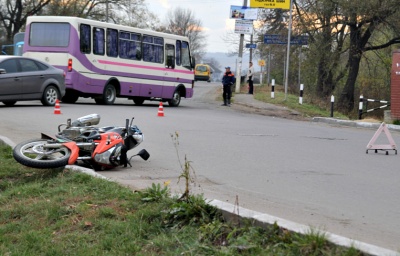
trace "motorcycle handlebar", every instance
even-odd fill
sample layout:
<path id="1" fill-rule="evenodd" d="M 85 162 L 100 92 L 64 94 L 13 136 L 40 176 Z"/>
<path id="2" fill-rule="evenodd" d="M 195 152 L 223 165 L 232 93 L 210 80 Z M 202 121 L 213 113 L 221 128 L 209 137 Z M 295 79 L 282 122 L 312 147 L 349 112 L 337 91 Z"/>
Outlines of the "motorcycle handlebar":
<path id="1" fill-rule="evenodd" d="M 125 129 L 128 134 L 129 131 L 129 119 L 126 119 L 126 122 Z"/>

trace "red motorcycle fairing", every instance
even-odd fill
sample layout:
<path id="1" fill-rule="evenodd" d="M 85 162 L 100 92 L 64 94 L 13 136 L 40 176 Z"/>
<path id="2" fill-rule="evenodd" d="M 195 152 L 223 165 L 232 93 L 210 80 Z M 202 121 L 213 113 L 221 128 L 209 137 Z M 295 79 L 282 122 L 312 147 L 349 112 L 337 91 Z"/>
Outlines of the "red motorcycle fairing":
<path id="1" fill-rule="evenodd" d="M 123 145 L 124 141 L 120 134 L 119 134 L 115 132 L 108 132 L 100 134 L 101 139 L 99 140 L 94 140 L 94 142 L 98 143 L 97 147 L 95 149 L 92 154 L 92 159 L 96 159 L 96 155 L 100 155 L 109 150 L 116 147 L 118 145 Z M 95 161 L 99 164 L 108 166 L 112 166 L 110 159 L 107 159 L 107 163 Z"/>
<path id="2" fill-rule="evenodd" d="M 63 145 L 71 150 L 71 155 L 69 159 L 68 160 L 68 165 L 70 165 L 74 164 L 77 160 L 79 156 L 79 148 L 76 144 L 75 142 L 65 142 L 67 143 L 63 143 Z"/>
<path id="3" fill-rule="evenodd" d="M 79 156 L 79 147 L 75 144 L 77 143 L 72 141 L 70 142 L 62 143 L 64 146 L 71 150 L 71 154 L 69 159 L 68 160 L 68 165 L 70 165 L 74 164 L 77 160 Z M 41 138 L 44 139 L 57 140 L 57 139 L 49 135 L 42 133 L 41 134 Z"/>

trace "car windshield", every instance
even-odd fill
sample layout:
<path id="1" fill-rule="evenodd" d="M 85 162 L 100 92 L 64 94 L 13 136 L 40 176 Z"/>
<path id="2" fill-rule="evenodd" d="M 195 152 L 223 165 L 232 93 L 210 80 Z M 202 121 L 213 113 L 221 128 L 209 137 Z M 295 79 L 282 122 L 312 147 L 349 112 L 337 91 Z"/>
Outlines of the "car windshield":
<path id="1" fill-rule="evenodd" d="M 206 72 L 207 70 L 208 69 L 204 66 L 199 66 L 195 69 L 198 71 L 202 72 Z"/>

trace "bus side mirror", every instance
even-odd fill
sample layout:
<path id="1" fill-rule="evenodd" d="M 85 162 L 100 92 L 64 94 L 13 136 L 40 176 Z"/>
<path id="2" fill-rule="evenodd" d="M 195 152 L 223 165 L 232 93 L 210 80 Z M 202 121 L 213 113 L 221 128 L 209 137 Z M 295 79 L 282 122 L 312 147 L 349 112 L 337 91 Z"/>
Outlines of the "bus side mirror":
<path id="1" fill-rule="evenodd" d="M 191 59 L 191 68 L 195 68 L 196 62 L 195 64 L 195 59 L 193 56 Z"/>

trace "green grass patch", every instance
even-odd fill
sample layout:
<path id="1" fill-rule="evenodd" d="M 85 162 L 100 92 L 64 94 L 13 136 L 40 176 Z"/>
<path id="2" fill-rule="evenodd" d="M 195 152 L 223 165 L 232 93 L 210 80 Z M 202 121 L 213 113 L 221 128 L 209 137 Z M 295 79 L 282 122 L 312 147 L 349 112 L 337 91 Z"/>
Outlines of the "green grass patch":
<path id="1" fill-rule="evenodd" d="M 276 225 L 266 228 L 254 227 L 251 221 L 243 221 L 239 225 L 225 221 L 220 211 L 209 205 L 201 195 L 190 195 L 184 199 L 170 196 L 170 191 L 162 185 L 154 185 L 140 192 L 135 192 L 119 184 L 66 169 L 34 169 L 21 166 L 12 157 L 11 148 L 7 146 L 0 146 L 0 163 L 2 167 L 0 171 L 0 255 L 160 255 L 362 255 L 359 251 L 335 246 L 328 242 L 323 235 L 311 232 L 307 235 L 300 235 L 286 231 Z"/>
<path id="2" fill-rule="evenodd" d="M 330 117 L 331 115 L 330 104 L 313 104 L 309 103 L 307 97 L 303 97 L 302 105 L 299 102 L 299 95 L 289 94 L 291 93 L 286 93 L 279 86 L 275 86 L 274 94 L 274 98 L 271 98 L 271 86 L 264 85 L 260 86 L 256 86 L 254 97 L 257 100 L 281 106 L 284 106 L 288 108 L 296 111 L 300 113 L 306 117 Z M 347 116 L 336 111 L 334 111 L 332 115 L 336 118 L 345 119 L 349 119 Z M 319 105 L 329 105 L 328 107 L 322 107 Z"/>

